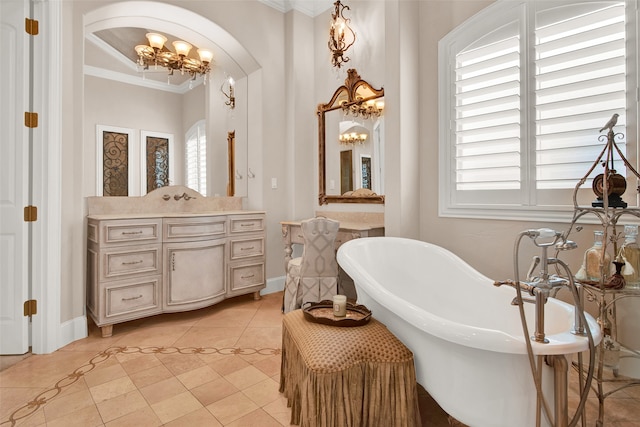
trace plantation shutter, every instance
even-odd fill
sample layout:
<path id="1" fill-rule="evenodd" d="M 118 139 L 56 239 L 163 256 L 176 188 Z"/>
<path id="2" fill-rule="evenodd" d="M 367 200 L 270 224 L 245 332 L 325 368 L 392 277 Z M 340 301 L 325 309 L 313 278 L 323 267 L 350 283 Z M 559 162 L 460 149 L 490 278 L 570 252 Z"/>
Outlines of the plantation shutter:
<path id="1" fill-rule="evenodd" d="M 618 123 L 614 131 L 625 133 L 626 114 L 625 49 L 625 11 L 624 2 L 594 2 L 549 9 L 536 14 L 535 45 L 536 69 L 535 82 L 536 136 L 536 183 L 538 189 L 573 188 L 578 180 L 584 176 L 604 147 L 605 138 L 598 140 L 598 132 L 614 113 L 619 113 Z M 620 174 L 626 174 L 621 160 L 615 167 Z M 602 172 L 602 168 L 596 168 L 592 173 L 591 178 Z M 619 148 L 625 153 L 624 141 L 617 141 Z"/>
<path id="2" fill-rule="evenodd" d="M 186 166 L 186 175 L 187 187 L 195 190 L 206 196 L 206 139 L 204 129 L 204 122 L 201 122 L 195 126 L 188 132 L 185 150 Z"/>
<path id="3" fill-rule="evenodd" d="M 522 93 L 525 84 L 521 80 L 521 63 L 528 54 L 520 49 L 519 19 L 479 39 L 455 55 L 455 182 L 457 191 L 527 189 L 526 179 L 530 179 L 537 189 L 571 189 L 587 171 L 604 146 L 597 136 L 598 129 L 616 112 L 620 115 L 616 132 L 625 132 L 625 20 L 624 1 L 579 4 L 544 10 L 536 13 L 533 48 L 535 55 L 534 94 Z M 535 157 L 527 164 L 527 142 L 535 138 Z M 529 137 L 522 117 L 535 121 L 534 135 Z M 618 172 L 624 174 L 623 165 L 616 165 Z M 527 108 L 535 112 L 527 115 Z M 601 172 L 596 168 L 593 175 Z M 624 153 L 624 142 L 620 146 Z"/>
<path id="4" fill-rule="evenodd" d="M 457 54 L 455 60 L 455 148 L 456 190 L 478 190 L 519 189 L 521 180 L 520 163 L 521 140 L 520 133 L 520 41 L 518 21 L 514 22 L 490 33 Z"/>

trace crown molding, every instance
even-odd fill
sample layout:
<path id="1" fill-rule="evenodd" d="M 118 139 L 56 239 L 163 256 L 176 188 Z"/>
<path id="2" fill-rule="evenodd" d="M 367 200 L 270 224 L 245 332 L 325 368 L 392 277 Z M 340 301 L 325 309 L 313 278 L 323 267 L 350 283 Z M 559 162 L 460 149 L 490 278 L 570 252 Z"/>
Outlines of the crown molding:
<path id="1" fill-rule="evenodd" d="M 260 2 L 269 6 L 285 14 L 293 9 L 313 18 L 330 9 L 333 4 L 334 0 L 259 0 Z"/>

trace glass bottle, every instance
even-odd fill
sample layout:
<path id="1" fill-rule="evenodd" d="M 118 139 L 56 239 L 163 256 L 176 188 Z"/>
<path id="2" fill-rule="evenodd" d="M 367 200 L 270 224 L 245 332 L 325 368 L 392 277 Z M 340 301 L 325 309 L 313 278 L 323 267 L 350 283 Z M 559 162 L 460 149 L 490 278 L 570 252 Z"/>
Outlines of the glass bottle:
<path id="1" fill-rule="evenodd" d="M 626 285 L 625 287 L 629 289 L 640 289 L 640 248 L 637 243 L 638 227 L 637 225 L 625 225 L 624 230 L 625 240 L 619 252 L 619 257 L 626 263 L 622 269 L 622 274 L 625 279 Z"/>
<path id="2" fill-rule="evenodd" d="M 603 267 L 602 272 L 607 276 L 611 269 L 611 259 L 609 254 L 603 250 L 603 231 L 594 231 L 594 245 L 585 252 L 583 265 L 585 270 L 585 278 L 587 282 L 598 283 L 601 281 L 601 260 Z"/>

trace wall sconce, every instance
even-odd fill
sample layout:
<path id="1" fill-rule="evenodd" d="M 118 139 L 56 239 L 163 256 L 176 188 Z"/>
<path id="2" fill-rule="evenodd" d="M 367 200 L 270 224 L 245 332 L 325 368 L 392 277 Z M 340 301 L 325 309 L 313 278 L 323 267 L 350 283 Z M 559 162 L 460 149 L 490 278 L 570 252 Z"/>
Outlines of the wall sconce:
<path id="1" fill-rule="evenodd" d="M 235 101 L 234 90 L 235 82 L 233 78 L 230 76 L 224 80 L 221 86 L 220 90 L 225 96 L 229 100 L 224 104 L 230 107 L 230 109 L 235 109 Z M 228 86 L 228 92 L 225 92 L 225 86 Z"/>
<path id="2" fill-rule="evenodd" d="M 335 9 L 331 15 L 332 17 L 328 46 L 332 54 L 332 66 L 340 68 L 342 64 L 348 62 L 350 58 L 345 55 L 346 51 L 353 45 L 356 39 L 356 35 L 349 25 L 350 19 L 343 17 L 344 10 L 351 10 L 348 6 L 341 4 L 340 0 L 338 0 L 334 3 Z"/>

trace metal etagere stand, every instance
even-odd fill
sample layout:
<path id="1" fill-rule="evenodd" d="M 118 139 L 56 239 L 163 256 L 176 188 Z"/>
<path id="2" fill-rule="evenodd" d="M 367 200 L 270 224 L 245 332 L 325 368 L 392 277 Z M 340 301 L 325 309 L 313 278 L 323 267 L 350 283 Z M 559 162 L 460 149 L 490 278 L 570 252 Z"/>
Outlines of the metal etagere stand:
<path id="1" fill-rule="evenodd" d="M 576 186 L 573 195 L 574 213 L 569 228 L 566 232 L 567 237 L 574 230 L 579 231 L 582 227 L 576 224 L 583 216 L 591 214 L 598 218 L 603 231 L 603 255 L 609 245 L 613 246 L 613 260 L 618 255 L 618 241 L 620 234 L 617 230 L 617 225 L 623 216 L 634 216 L 640 219 L 640 208 L 627 208 L 627 204 L 621 200 L 620 196 L 626 188 L 625 178 L 618 175 L 613 167 L 613 156 L 617 154 L 628 169 L 640 180 L 640 175 L 628 161 L 614 141 L 624 139 L 623 133 L 614 133 L 612 124 L 606 134 L 606 145 L 589 170 Z M 620 351 L 623 349 L 633 357 L 640 358 L 640 352 L 626 347 L 618 341 L 617 326 L 616 303 L 625 298 L 640 297 L 640 290 L 632 289 L 613 289 L 608 286 L 610 266 L 604 264 L 604 255 L 600 260 L 600 281 L 596 283 L 580 282 L 581 293 L 590 301 L 597 304 L 599 314 L 598 321 L 603 331 L 604 337 L 597 348 L 596 359 L 597 364 L 592 385 L 599 401 L 599 413 L 596 426 L 600 427 L 604 425 L 604 409 L 605 399 L 611 395 L 626 388 L 640 385 L 640 379 L 618 378 L 618 366 Z M 578 191 L 598 165 L 603 165 L 604 171 L 594 179 L 593 189 L 598 198 L 590 207 L 578 206 Z M 612 372 L 605 376 L 605 368 Z M 611 384 L 605 392 L 605 384 Z M 605 138 L 602 134 L 599 139 Z"/>

